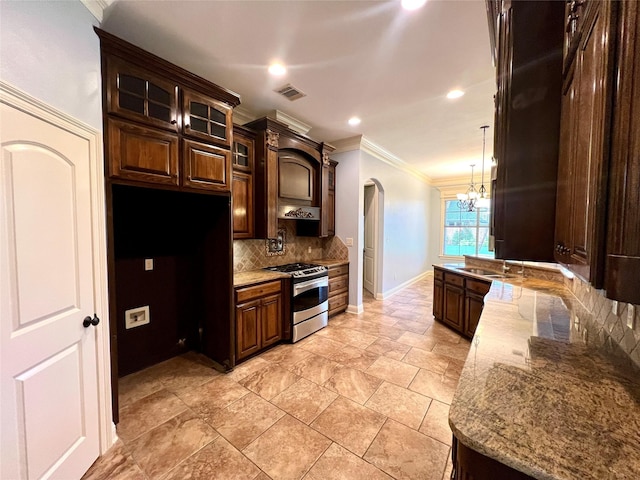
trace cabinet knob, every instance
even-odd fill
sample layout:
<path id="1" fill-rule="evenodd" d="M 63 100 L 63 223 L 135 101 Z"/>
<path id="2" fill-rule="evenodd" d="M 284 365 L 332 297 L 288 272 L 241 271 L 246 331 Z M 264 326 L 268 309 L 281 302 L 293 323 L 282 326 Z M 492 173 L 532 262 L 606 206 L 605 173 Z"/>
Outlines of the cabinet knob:
<path id="1" fill-rule="evenodd" d="M 178 122 L 176 121 L 178 120 L 174 119 L 169 122 L 173 125 L 174 125 Z"/>
<path id="2" fill-rule="evenodd" d="M 86 316 L 83 321 L 83 328 L 87 328 L 92 325 L 95 326 L 99 324 L 100 320 L 95 313 L 94 314 L 93 318 L 89 316 Z"/>

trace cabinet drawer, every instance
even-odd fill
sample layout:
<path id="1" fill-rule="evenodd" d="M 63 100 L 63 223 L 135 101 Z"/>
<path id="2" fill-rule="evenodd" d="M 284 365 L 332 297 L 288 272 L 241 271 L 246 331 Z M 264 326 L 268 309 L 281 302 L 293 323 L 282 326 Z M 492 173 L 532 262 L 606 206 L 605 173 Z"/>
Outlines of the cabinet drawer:
<path id="1" fill-rule="evenodd" d="M 241 288 L 236 290 L 236 302 L 243 302 L 250 299 L 255 298 L 261 297 L 269 294 L 276 293 L 281 291 L 281 281 L 274 281 L 270 282 Z"/>
<path id="2" fill-rule="evenodd" d="M 332 278 L 329 282 L 329 295 L 339 292 L 348 288 L 349 278 L 348 274 L 343 276 L 337 277 Z"/>
<path id="3" fill-rule="evenodd" d="M 445 283 L 458 286 L 459 287 L 464 287 L 464 280 L 466 280 L 462 276 L 450 273 L 445 273 L 444 275 L 444 279 Z"/>
<path id="4" fill-rule="evenodd" d="M 443 280 L 444 278 L 444 273 L 442 270 L 436 269 L 434 267 L 434 278 L 436 279 Z"/>
<path id="5" fill-rule="evenodd" d="M 481 295 L 486 295 L 490 289 L 491 283 L 486 282 L 467 278 L 466 281 L 466 288 Z"/>
<path id="6" fill-rule="evenodd" d="M 343 293 L 339 294 L 329 298 L 329 316 L 339 311 L 346 309 L 348 304 L 348 291 Z"/>
<path id="7" fill-rule="evenodd" d="M 341 265 L 343 266 L 334 267 L 330 268 L 328 272 L 329 278 L 338 277 L 338 276 L 348 274 L 349 270 L 349 266 L 347 265 Z"/>

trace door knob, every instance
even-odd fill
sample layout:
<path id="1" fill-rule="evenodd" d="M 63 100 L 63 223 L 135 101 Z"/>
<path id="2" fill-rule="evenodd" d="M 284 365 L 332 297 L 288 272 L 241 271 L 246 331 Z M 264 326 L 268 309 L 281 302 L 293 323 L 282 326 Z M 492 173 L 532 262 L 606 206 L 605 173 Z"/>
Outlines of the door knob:
<path id="1" fill-rule="evenodd" d="M 92 319 L 90 316 L 85 317 L 83 321 L 83 328 L 87 328 L 92 325 L 95 326 L 99 324 L 100 320 L 95 313 Z"/>

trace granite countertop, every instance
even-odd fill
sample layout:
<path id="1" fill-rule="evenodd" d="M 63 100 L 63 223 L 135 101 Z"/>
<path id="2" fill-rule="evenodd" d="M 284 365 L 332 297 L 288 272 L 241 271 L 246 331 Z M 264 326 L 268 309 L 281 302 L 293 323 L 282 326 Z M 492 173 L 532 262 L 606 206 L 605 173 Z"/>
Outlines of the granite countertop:
<path id="1" fill-rule="evenodd" d="M 327 259 L 315 259 L 308 262 L 314 264 L 321 265 L 325 266 L 329 268 L 342 265 L 345 265 L 349 263 L 349 260 Z"/>
<path id="2" fill-rule="evenodd" d="M 240 287 L 248 285 L 260 283 L 272 280 L 278 280 L 284 278 L 289 278 L 290 274 L 261 269 L 259 269 L 241 272 L 234 272 L 234 287 Z"/>
<path id="3" fill-rule="evenodd" d="M 478 452 L 533 477 L 540 479 L 640 479 L 640 372 L 627 357 L 610 349 L 599 348 L 588 327 L 581 319 L 586 317 L 584 308 L 561 283 L 517 276 L 493 281 L 450 409 L 449 422 L 453 432 L 460 442 Z M 440 265 L 459 273 L 455 267 Z"/>

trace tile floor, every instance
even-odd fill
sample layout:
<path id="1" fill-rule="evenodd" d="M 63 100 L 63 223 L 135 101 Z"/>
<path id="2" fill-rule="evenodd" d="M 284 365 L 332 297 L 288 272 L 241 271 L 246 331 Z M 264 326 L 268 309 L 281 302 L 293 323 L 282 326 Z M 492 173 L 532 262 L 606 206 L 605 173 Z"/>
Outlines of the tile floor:
<path id="1" fill-rule="evenodd" d="M 451 469 L 450 456 L 451 433 L 447 421 L 449 407 L 470 343 L 432 319 L 432 277 L 428 277 L 381 302 L 365 296 L 364 315 L 342 314 L 331 319 L 328 327 L 293 345 L 280 345 L 242 364 L 228 375 L 211 370 L 206 358 L 191 352 L 120 379 L 120 420 L 117 444 L 94 464 L 83 479 L 180 479 L 313 480 L 438 479 L 448 478 Z"/>

